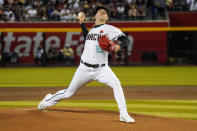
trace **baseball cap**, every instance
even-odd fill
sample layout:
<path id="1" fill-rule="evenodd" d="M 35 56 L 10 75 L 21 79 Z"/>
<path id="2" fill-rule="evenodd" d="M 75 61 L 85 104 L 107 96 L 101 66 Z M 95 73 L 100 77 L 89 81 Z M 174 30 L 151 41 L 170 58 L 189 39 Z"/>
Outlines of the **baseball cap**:
<path id="1" fill-rule="evenodd" d="M 97 7 L 96 8 L 94 14 L 95 16 L 97 12 L 97 11 L 101 9 L 103 9 L 107 11 L 109 17 L 110 15 L 110 13 L 108 8 L 103 6 L 99 6 Z"/>

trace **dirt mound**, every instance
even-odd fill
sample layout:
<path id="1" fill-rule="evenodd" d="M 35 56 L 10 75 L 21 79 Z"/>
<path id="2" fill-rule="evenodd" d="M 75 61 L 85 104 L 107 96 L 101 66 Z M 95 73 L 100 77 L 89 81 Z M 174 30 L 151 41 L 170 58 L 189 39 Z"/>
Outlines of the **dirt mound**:
<path id="1" fill-rule="evenodd" d="M 107 111 L 91 109 L 77 108 L 64 108 L 54 107 L 44 111 L 39 111 L 35 108 L 14 108 L 0 109 L 0 131 L 4 131 L 4 130 L 8 131 L 12 130 L 23 131 L 63 131 L 61 130 L 68 131 L 66 130 L 73 131 L 84 131 L 88 130 L 93 131 L 102 131 L 106 130 L 119 131 L 159 131 L 193 131 L 197 129 L 197 121 L 193 120 L 189 120 L 169 118 L 158 117 L 152 116 L 133 114 L 130 115 L 135 118 L 137 122 L 132 124 L 130 123 L 119 122 L 119 113 L 112 111 Z"/>

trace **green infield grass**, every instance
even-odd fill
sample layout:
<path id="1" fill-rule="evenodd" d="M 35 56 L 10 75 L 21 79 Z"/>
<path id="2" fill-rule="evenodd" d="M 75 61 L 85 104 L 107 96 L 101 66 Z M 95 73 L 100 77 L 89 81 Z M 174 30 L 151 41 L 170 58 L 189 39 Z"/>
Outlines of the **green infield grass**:
<path id="1" fill-rule="evenodd" d="M 124 86 L 197 86 L 197 67 L 195 66 L 159 66 L 157 67 L 112 67 L 112 69 L 120 80 L 123 87 Z M 33 68 L 0 68 L 0 87 L 53 87 L 68 86 L 70 82 L 71 81 L 76 69 L 76 67 L 35 67 Z M 86 85 L 89 86 L 106 86 L 95 81 L 92 82 Z"/>
<path id="2" fill-rule="evenodd" d="M 169 117 L 180 118 L 197 120 L 197 100 L 127 100 L 127 102 L 128 112 L 132 113 L 136 113 L 148 115 L 158 116 Z M 107 110 L 118 111 L 117 105 L 115 101 L 116 100 L 69 100 L 65 101 L 62 101 L 57 104 L 56 107 L 80 107 L 97 109 L 102 110 Z M 37 108 L 38 101 L 0 101 L 0 108 L 7 108 L 30 107 Z"/>

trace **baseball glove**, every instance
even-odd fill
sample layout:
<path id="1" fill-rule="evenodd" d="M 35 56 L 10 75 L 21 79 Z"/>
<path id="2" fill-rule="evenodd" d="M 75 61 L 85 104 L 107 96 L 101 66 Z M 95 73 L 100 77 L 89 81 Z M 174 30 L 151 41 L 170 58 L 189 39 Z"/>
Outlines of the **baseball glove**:
<path id="1" fill-rule="evenodd" d="M 102 36 L 98 38 L 98 41 L 100 48 L 106 51 L 111 52 L 115 52 L 115 49 L 117 42 L 114 42 L 110 40 L 109 39 L 106 35 L 102 35 Z"/>

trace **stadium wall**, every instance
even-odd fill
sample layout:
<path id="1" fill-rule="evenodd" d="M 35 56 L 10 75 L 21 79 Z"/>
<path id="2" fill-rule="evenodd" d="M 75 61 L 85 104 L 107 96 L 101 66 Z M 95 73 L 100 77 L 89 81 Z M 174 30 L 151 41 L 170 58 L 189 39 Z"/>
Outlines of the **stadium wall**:
<path id="1" fill-rule="evenodd" d="M 179 27 L 177 26 L 197 26 L 197 12 L 170 12 L 169 15 L 170 22 L 170 26 L 174 27 L 173 26 Z"/>
<path id="2" fill-rule="evenodd" d="M 168 46 L 167 44 L 168 49 L 168 53 L 167 53 L 169 57 L 168 58 L 169 62 L 167 63 L 176 63 L 180 64 L 182 63 L 197 64 L 197 30 L 191 31 L 183 30 L 185 31 L 174 31 L 168 32 Z M 191 11 L 189 12 L 170 12 L 169 15 L 170 23 L 169 23 L 171 27 L 192 27 L 192 28 L 197 26 L 197 12 L 195 11 Z"/>
<path id="3" fill-rule="evenodd" d="M 127 35 L 131 42 L 127 50 L 128 62 L 133 63 L 151 62 L 153 61 L 159 63 L 167 63 L 167 34 L 165 31 L 161 31 L 153 32 L 155 31 L 137 32 L 133 31 L 131 32 L 123 32 Z M 19 54 L 20 58 L 19 63 L 34 63 L 33 55 L 39 46 L 40 44 L 43 48 L 44 41 L 42 32 L 32 32 L 34 33 L 28 32 L 4 32 L 4 36 L 3 40 L 4 52 L 11 52 L 15 51 Z M 52 46 L 58 50 L 63 48 L 67 44 L 71 45 L 75 53 L 75 59 L 78 63 L 83 50 L 84 43 L 84 39 L 81 32 L 74 32 L 70 31 L 68 32 L 49 32 L 45 33 L 45 50 L 47 51 L 51 44 Z M 77 23 L 0 23 L 0 28 L 72 28 L 80 28 L 80 25 Z M 107 23 L 115 26 L 120 28 L 139 27 L 168 27 L 169 24 L 168 21 L 161 21 L 159 22 L 115 22 Z M 93 23 L 86 23 L 87 27 L 90 28 L 93 26 Z M 122 56 L 123 58 L 126 56 Z"/>

